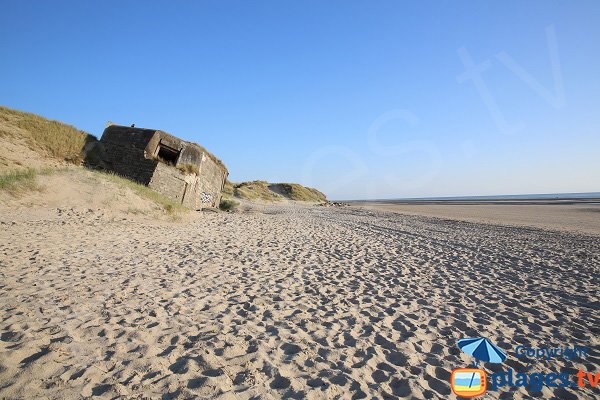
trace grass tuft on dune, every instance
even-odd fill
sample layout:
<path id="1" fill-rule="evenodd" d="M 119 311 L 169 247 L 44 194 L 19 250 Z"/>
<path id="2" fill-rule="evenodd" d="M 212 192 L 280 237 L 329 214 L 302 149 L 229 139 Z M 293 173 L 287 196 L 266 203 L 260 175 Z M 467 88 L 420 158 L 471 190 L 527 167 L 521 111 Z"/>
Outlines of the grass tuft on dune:
<path id="1" fill-rule="evenodd" d="M 27 169 L 25 170 L 19 170 L 13 171 L 0 175 L 0 191 L 4 191 L 12 195 L 17 195 L 32 190 L 39 189 L 36 181 L 37 173 L 34 169 Z"/>

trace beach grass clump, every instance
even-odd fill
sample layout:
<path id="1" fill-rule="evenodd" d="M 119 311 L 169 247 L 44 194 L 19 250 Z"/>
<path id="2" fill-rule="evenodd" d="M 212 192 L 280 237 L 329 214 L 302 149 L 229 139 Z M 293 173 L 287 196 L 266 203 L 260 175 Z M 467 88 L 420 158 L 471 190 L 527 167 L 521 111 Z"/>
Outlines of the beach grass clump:
<path id="1" fill-rule="evenodd" d="M 31 149 L 35 151 L 42 150 L 48 153 L 51 157 L 65 161 L 70 163 L 80 165 L 84 159 L 85 144 L 98 140 L 93 136 L 70 125 L 54 120 L 50 120 L 34 114 L 11 109 L 0 106 L 0 136 L 8 136 L 21 137 L 25 139 Z"/>
<path id="2" fill-rule="evenodd" d="M 0 191 L 15 195 L 21 194 L 28 191 L 39 189 L 36 178 L 37 178 L 37 171 L 33 169 L 28 169 L 24 170 L 16 170 L 0 175 Z"/>
<path id="3" fill-rule="evenodd" d="M 46 167 L 44 168 L 36 169 L 32 168 L 22 169 L 18 169 L 6 172 L 0 173 L 0 192 L 4 192 L 13 195 L 20 195 L 30 191 L 43 191 L 44 187 L 39 184 L 39 177 L 50 175 L 68 170 L 68 167 Z"/>
<path id="4" fill-rule="evenodd" d="M 225 199 L 225 198 L 220 201 L 219 208 L 224 211 L 228 211 L 228 212 L 236 210 L 240 203 L 239 202 L 232 199 Z"/>

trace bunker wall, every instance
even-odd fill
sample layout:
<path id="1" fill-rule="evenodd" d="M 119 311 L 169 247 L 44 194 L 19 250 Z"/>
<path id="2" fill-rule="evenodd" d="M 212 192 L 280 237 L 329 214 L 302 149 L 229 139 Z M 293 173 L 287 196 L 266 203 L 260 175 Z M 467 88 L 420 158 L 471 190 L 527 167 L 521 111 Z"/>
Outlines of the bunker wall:
<path id="1" fill-rule="evenodd" d="M 227 177 L 227 172 L 209 157 L 204 154 L 201 164 L 199 186 L 200 200 L 204 208 L 205 207 L 218 207 L 221 199 L 221 193 L 225 180 Z"/>
<path id="2" fill-rule="evenodd" d="M 104 132 L 100 141 L 103 147 L 103 155 L 106 168 L 120 175 L 148 186 L 158 162 L 152 159 L 145 158 L 145 148 L 154 135 L 154 131 L 137 129 L 128 129 L 125 127 L 109 126 Z"/>

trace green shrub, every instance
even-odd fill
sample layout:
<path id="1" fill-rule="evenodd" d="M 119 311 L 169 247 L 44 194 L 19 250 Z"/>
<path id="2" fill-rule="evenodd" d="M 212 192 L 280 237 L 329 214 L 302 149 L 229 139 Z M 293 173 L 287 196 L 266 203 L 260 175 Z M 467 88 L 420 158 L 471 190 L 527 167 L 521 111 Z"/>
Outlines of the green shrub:
<path id="1" fill-rule="evenodd" d="M 240 203 L 232 199 L 222 199 L 219 205 L 219 208 L 224 211 L 234 211 L 238 207 Z"/>

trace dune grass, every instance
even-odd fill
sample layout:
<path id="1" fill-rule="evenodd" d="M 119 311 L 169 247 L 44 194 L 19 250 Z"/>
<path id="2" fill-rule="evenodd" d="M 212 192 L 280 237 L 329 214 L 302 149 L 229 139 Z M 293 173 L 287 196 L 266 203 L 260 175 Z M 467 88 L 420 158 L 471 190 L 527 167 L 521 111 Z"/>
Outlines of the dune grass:
<path id="1" fill-rule="evenodd" d="M 226 180 L 222 193 L 226 199 L 238 198 L 251 201 L 266 201 L 270 202 L 283 200 L 285 198 L 295 201 L 314 202 L 326 202 L 326 196 L 321 192 L 316 189 L 307 187 L 294 183 L 280 183 L 270 184 L 265 181 L 257 180 L 257 181 L 234 183 Z"/>
<path id="2" fill-rule="evenodd" d="M 0 106 L 0 136 L 15 136 L 24 138 L 32 150 L 45 150 L 51 157 L 75 164 L 81 164 L 84 157 L 84 148 L 87 142 L 96 141 L 95 137 L 70 125 L 58 121 L 50 120 L 34 114 L 20 111 Z"/>
<path id="3" fill-rule="evenodd" d="M 65 170 L 65 168 L 47 168 L 37 169 L 29 168 L 25 169 L 15 170 L 0 174 L 0 191 L 10 194 L 14 196 L 21 195 L 29 191 L 40 191 L 44 188 L 38 184 L 38 177 L 41 176 L 50 175 Z"/>
<path id="4" fill-rule="evenodd" d="M 38 189 L 39 187 L 36 180 L 37 172 L 33 169 L 28 169 L 24 170 L 19 170 L 13 171 L 0 175 L 0 190 L 8 193 L 12 195 L 17 195 L 29 191 Z"/>
<path id="5" fill-rule="evenodd" d="M 224 186 L 222 190 L 222 195 L 227 198 L 231 198 L 234 197 L 234 184 L 228 180 L 226 180 Z"/>
<path id="6" fill-rule="evenodd" d="M 274 192 L 269 189 L 269 184 L 265 181 L 252 181 L 250 182 L 245 182 L 234 185 L 233 190 L 234 196 L 239 198 L 251 201 L 266 201 L 270 202 L 275 201 L 280 201 L 282 198 L 282 196 Z"/>
<path id="7" fill-rule="evenodd" d="M 297 201 L 316 202 L 322 202 L 326 201 L 326 196 L 321 192 L 316 189 L 303 186 L 299 184 L 293 183 L 277 183 L 269 186 L 269 188 L 283 194 L 287 198 L 291 200 Z"/>

